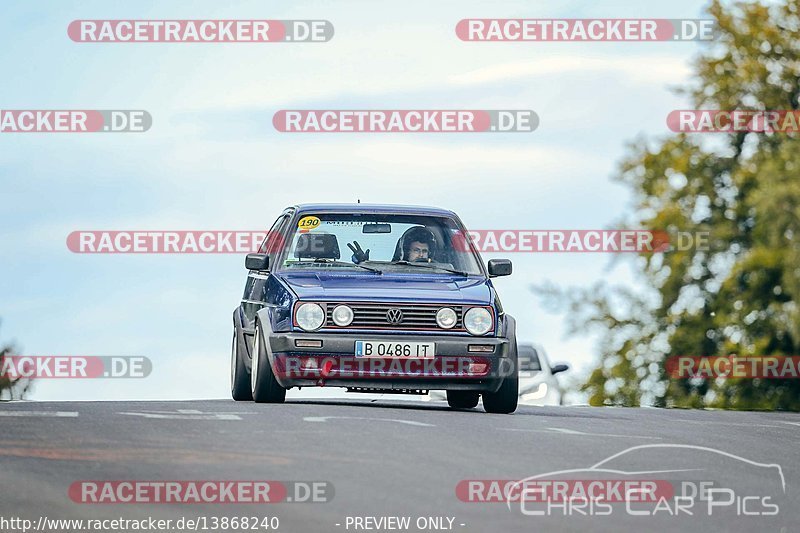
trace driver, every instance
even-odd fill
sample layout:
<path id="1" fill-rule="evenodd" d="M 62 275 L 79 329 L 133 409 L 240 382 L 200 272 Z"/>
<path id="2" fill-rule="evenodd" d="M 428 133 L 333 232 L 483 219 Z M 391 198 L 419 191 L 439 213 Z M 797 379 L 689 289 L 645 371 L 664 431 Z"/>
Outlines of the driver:
<path id="1" fill-rule="evenodd" d="M 432 232 L 428 229 L 421 226 L 410 228 L 401 238 L 400 247 L 402 251 L 401 260 L 412 262 L 431 262 L 435 251 L 436 241 Z"/>
<path id="2" fill-rule="evenodd" d="M 423 226 L 415 226 L 405 231 L 397 242 L 396 249 L 392 262 L 402 261 L 413 262 L 432 262 L 437 250 L 437 242 L 435 236 L 430 230 Z M 369 260 L 370 249 L 363 250 L 358 242 L 355 241 L 347 244 L 353 253 L 352 257 L 352 261 L 356 264 Z"/>

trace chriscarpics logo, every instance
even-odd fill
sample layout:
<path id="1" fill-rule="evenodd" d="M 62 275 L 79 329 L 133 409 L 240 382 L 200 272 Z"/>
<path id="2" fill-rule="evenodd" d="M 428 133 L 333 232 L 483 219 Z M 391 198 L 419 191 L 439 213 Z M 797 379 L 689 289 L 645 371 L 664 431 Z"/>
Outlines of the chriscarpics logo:
<path id="1" fill-rule="evenodd" d="M 469 502 L 505 502 L 509 510 L 518 509 L 522 515 L 530 517 L 601 517 L 616 516 L 649 521 L 659 519 L 661 527 L 684 519 L 696 527 L 698 519 L 705 524 L 730 523 L 729 519 L 757 519 L 757 524 L 772 525 L 790 500 L 782 467 L 766 458 L 754 460 L 741 454 L 703 446 L 683 444 L 647 444 L 627 448 L 590 466 L 565 469 L 537 474 L 516 481 L 502 480 L 463 480 L 456 488 L 458 499 Z M 648 522 L 654 530 L 660 529 Z"/>

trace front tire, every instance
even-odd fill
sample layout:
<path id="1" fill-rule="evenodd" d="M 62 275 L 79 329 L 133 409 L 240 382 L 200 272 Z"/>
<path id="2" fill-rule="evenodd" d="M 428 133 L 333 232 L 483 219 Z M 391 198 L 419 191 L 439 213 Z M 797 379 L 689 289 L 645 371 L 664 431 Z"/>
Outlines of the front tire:
<path id="1" fill-rule="evenodd" d="M 487 413 L 502 414 L 508 414 L 512 413 L 517 409 L 519 396 L 518 364 L 516 338 L 512 339 L 512 351 L 511 362 L 513 366 L 512 374 L 504 378 L 501 386 L 496 392 L 492 393 L 486 392 L 482 393 L 483 404 L 484 408 Z"/>
<path id="2" fill-rule="evenodd" d="M 477 406 L 481 395 L 478 392 L 454 390 L 447 390 L 446 392 L 448 405 L 452 408 L 457 409 L 470 409 Z"/>
<path id="3" fill-rule="evenodd" d="M 266 351 L 265 339 L 260 325 L 257 321 L 255 329 L 255 333 L 251 374 L 251 388 L 253 400 L 257 403 L 283 403 L 285 400 L 286 389 L 281 386 L 277 381 L 272 370 Z"/>
<path id="4" fill-rule="evenodd" d="M 232 342 L 231 367 L 231 390 L 232 398 L 236 401 L 253 401 L 250 385 L 250 375 L 245 366 L 242 358 L 245 357 L 240 347 L 239 339 L 239 335 L 235 327 Z"/>

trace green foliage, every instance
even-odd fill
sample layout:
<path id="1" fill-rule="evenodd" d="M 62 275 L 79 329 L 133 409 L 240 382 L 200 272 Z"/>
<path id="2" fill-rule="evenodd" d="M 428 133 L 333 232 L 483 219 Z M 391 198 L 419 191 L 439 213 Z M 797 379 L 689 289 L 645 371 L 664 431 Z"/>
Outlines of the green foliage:
<path id="1" fill-rule="evenodd" d="M 19 378 L 13 379 L 0 373 L 0 400 L 7 400 L 22 399 L 30 391 L 32 383 L 31 379 Z M 13 346 L 0 347 L 0 368 L 2 368 L 5 357 L 13 355 Z"/>
<path id="2" fill-rule="evenodd" d="M 642 138 L 630 146 L 616 179 L 632 189 L 636 214 L 625 222 L 631 227 L 669 231 L 709 231 L 711 239 L 709 248 L 642 255 L 635 260 L 642 290 L 632 291 L 598 285 L 588 289 L 557 290 L 552 287 L 534 288 L 559 308 L 568 311 L 571 331 L 586 331 L 588 327 L 600 328 L 602 360 L 582 388 L 592 405 L 638 405 L 645 403 L 661 406 L 800 410 L 800 382 L 795 379 L 674 380 L 665 375 L 664 359 L 676 355 L 800 355 L 800 241 L 800 139 L 796 133 L 740 133 L 730 134 L 673 135 L 651 143 Z M 756 3 L 722 4 L 715 0 L 708 10 L 719 24 L 720 36 L 695 63 L 696 78 L 693 86 L 683 89 L 698 109 L 786 110 L 800 107 L 800 0 L 788 0 L 784 4 L 767 6 Z"/>

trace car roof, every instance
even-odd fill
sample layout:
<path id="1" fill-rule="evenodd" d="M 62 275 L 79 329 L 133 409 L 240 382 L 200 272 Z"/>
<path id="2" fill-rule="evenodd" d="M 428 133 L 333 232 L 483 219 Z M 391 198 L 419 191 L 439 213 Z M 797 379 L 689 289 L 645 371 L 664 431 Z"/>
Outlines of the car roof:
<path id="1" fill-rule="evenodd" d="M 380 204 L 366 204 L 362 203 L 340 204 L 310 203 L 308 204 L 300 204 L 293 206 L 298 214 L 309 212 L 353 213 L 409 214 L 456 217 L 455 212 L 437 207 L 406 205 Z"/>
<path id="2" fill-rule="evenodd" d="M 518 343 L 518 351 L 521 351 L 534 354 L 534 356 L 538 357 L 538 354 L 541 352 L 538 346 L 531 343 Z"/>
<path id="3" fill-rule="evenodd" d="M 538 343 L 521 340 L 517 342 L 519 348 L 520 347 L 526 346 L 524 347 L 532 348 L 538 351 L 543 351 L 544 349 L 542 345 Z"/>

